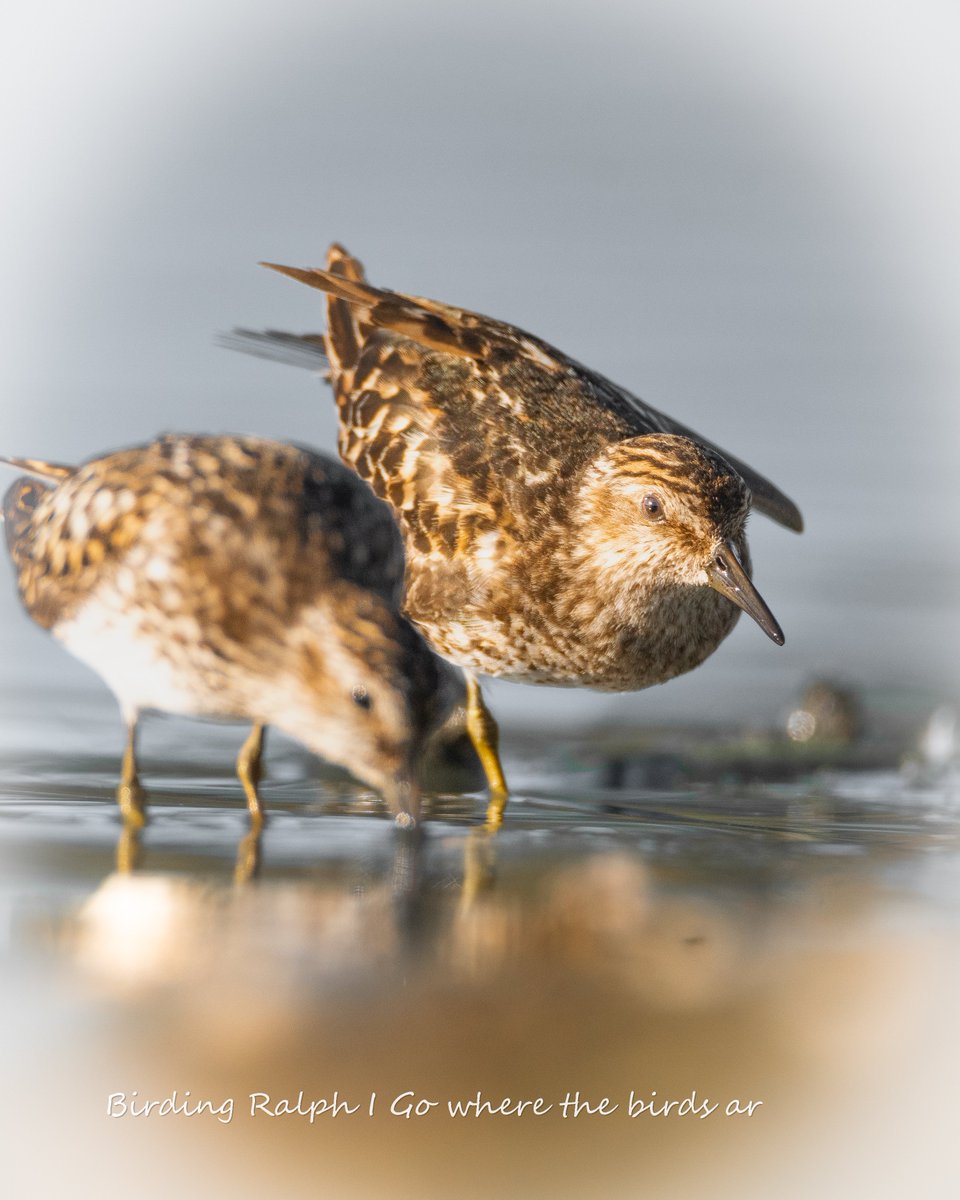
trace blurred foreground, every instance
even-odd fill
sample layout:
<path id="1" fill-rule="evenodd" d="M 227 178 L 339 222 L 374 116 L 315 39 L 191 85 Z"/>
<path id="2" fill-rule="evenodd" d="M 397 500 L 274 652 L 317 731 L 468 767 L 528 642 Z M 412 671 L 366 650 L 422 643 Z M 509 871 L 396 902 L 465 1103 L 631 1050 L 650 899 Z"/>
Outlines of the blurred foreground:
<path id="1" fill-rule="evenodd" d="M 518 794 L 498 836 L 476 828 L 483 806 L 477 795 L 437 798 L 421 839 L 397 836 L 376 802 L 286 744 L 274 745 L 264 795 L 270 817 L 255 874 L 238 788 L 228 773 L 235 730 L 202 726 L 145 773 L 153 813 L 134 872 L 116 872 L 115 761 L 70 741 L 30 761 L 27 702 L 17 769 L 9 751 L 0 784 L 4 1101 L 6 1195 L 439 1197 L 956 1196 L 955 1084 L 960 1066 L 955 1027 L 959 991 L 957 774 L 948 762 L 821 769 L 795 761 L 774 776 L 774 754 L 676 734 L 656 756 L 634 753 L 625 734 L 602 753 L 531 737 L 507 759 Z"/>

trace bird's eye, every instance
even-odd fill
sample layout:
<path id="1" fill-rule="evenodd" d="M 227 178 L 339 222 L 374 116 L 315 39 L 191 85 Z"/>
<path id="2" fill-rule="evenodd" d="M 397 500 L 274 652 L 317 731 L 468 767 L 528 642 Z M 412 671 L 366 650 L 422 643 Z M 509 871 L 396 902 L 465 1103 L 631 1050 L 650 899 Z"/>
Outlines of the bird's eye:
<path id="1" fill-rule="evenodd" d="M 372 705 L 372 700 L 366 688 L 359 685 L 353 688 L 352 696 L 353 702 L 359 707 L 366 710 L 370 709 Z"/>
<path id="2" fill-rule="evenodd" d="M 642 505 L 644 513 L 650 520 L 661 520 L 664 515 L 663 504 L 659 497 L 654 494 L 648 494 L 643 498 Z"/>

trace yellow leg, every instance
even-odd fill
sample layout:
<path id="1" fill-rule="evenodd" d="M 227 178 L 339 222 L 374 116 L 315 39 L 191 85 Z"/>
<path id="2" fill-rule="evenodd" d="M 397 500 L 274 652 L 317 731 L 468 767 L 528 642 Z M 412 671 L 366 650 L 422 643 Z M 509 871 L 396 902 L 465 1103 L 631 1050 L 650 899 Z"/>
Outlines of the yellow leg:
<path id="1" fill-rule="evenodd" d="M 265 727 L 262 723 L 254 723 L 250 732 L 239 753 L 236 765 L 236 771 L 244 791 L 250 816 L 251 828 L 255 831 L 261 830 L 264 819 L 264 810 L 257 790 L 260 780 Z"/>
<path id="2" fill-rule="evenodd" d="M 137 718 L 133 717 L 128 723 L 126 744 L 122 762 L 121 779 L 116 792 L 117 801 L 125 826 L 131 829 L 142 829 L 146 820 L 144 794 L 139 782 L 136 759 L 136 746 Z"/>
<path id="3" fill-rule="evenodd" d="M 141 829 L 125 822 L 119 836 L 116 849 L 116 869 L 119 874 L 131 874 L 139 864 L 141 853 Z"/>
<path id="4" fill-rule="evenodd" d="M 490 795 L 487 812 L 487 827 L 495 830 L 502 825 L 504 811 L 508 798 L 508 789 L 498 754 L 499 734 L 496 722 L 485 703 L 477 679 L 469 672 L 465 672 L 467 696 L 467 713 L 466 728 L 486 775 Z"/>
<path id="5" fill-rule="evenodd" d="M 246 884 L 255 878 L 259 871 L 262 828 L 262 818 L 260 823 L 253 825 L 250 831 L 241 838 L 238 847 L 234 871 L 234 882 L 239 885 Z"/>

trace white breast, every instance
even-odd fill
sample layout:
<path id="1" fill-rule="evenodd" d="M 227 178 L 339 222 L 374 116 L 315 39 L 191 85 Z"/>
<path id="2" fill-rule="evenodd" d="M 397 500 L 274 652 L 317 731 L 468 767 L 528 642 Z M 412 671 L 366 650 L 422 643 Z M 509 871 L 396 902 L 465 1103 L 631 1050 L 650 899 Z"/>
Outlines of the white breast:
<path id="1" fill-rule="evenodd" d="M 196 715 L 210 711 L 210 698 L 200 680 L 192 679 L 175 657 L 161 653 L 163 641 L 144 632 L 142 614 L 135 615 L 115 596 L 113 604 L 95 592 L 73 617 L 57 626 L 54 633 L 70 652 L 97 672 L 114 693 L 126 718 L 130 718 L 140 709 L 152 708 L 177 714 Z M 196 624 L 184 616 L 183 621 L 193 627 L 184 631 L 190 645 L 198 639 Z"/>

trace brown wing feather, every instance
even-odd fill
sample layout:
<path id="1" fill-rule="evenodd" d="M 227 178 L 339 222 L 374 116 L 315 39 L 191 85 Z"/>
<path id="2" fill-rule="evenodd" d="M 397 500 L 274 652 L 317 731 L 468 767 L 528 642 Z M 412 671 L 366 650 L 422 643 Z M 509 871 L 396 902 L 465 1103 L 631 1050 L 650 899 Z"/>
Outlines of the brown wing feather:
<path id="1" fill-rule="evenodd" d="M 260 593 L 271 590 L 271 610 L 288 624 L 301 606 L 310 603 L 327 577 L 347 580 L 398 604 L 403 576 L 403 550 L 392 516 L 342 464 L 300 448 L 255 438 L 168 436 L 150 444 L 89 461 L 56 486 L 23 479 L 14 482 L 4 502 L 7 538 L 25 608 L 38 623 L 49 628 L 71 613 L 125 558 L 149 520 L 163 523 L 153 531 L 157 542 L 176 546 L 180 562 L 196 562 L 189 584 L 208 591 L 213 606 L 231 610 L 219 625 L 241 629 L 264 607 L 253 602 Z M 215 562 L 223 566 L 222 578 L 214 570 Z"/>
<path id="2" fill-rule="evenodd" d="M 491 318 L 419 297 L 408 296 L 370 285 L 363 279 L 360 265 L 340 247 L 332 247 L 328 270 L 295 268 L 269 263 L 262 264 L 327 293 L 336 305 L 338 327 L 354 312 L 353 334 L 360 344 L 360 362 L 373 327 L 417 344 L 422 350 L 446 356 L 452 373 L 452 359 L 465 360 L 469 369 L 461 378 L 466 390 L 458 396 L 431 397 L 425 387 L 420 389 L 437 412 L 430 424 L 438 448 L 453 464 L 459 439 L 490 438 L 488 462 L 500 465 L 502 452 L 519 483 L 527 485 L 555 460 L 569 473 L 571 437 L 594 451 L 608 441 L 654 432 L 680 433 L 720 451 L 745 479 L 758 510 L 791 529 L 802 530 L 802 517 L 795 504 L 763 476 L 737 458 L 531 334 Z M 478 489 L 463 479 L 470 501 L 479 501 Z M 497 411 L 496 423 L 483 418 L 492 405 Z M 510 419 L 525 426 L 518 441 Z M 343 379 L 344 388 L 360 386 L 357 379 Z M 328 356 L 336 352 L 328 339 Z"/>
<path id="3" fill-rule="evenodd" d="M 325 270 L 278 269 L 328 292 L 336 331 L 327 338 L 331 375 L 340 412 L 340 454 L 391 504 L 405 523 L 408 541 L 418 553 L 460 554 L 481 533 L 499 529 L 507 533 L 539 508 L 563 503 L 563 485 L 578 466 L 610 441 L 630 434 L 629 428 L 610 411 L 584 403 L 582 378 L 512 329 L 432 301 L 414 299 L 373 287 L 358 277 L 358 265 L 351 259 L 350 278 Z M 355 366 L 340 370 L 341 352 L 335 343 L 350 315 L 355 320 L 349 341 L 361 346 Z M 336 247 L 332 265 L 342 266 L 342 252 Z"/>

